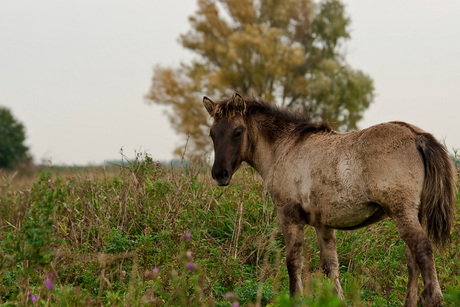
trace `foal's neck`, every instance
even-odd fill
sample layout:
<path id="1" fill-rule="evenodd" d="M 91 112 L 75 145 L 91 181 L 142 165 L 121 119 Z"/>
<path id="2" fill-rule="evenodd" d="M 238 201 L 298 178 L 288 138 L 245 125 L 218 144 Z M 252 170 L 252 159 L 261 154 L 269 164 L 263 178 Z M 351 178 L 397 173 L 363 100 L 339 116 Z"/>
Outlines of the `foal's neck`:
<path id="1" fill-rule="evenodd" d="M 265 116 L 255 114 L 247 122 L 249 129 L 249 147 L 245 160 L 265 179 L 281 151 L 286 149 L 285 147 L 290 139 L 290 135 L 297 124 L 282 118 L 274 116 Z"/>

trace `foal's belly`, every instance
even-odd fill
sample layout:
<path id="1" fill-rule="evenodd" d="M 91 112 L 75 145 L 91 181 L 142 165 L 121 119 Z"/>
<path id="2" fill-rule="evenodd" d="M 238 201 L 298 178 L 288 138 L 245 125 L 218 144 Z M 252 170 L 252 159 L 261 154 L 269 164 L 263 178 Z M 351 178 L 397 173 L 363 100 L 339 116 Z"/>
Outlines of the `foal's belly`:
<path id="1" fill-rule="evenodd" d="M 350 205 L 346 204 L 332 204 L 326 208 L 322 208 L 321 213 L 321 219 L 323 224 L 336 229 L 349 230 L 361 228 L 379 221 L 386 217 L 385 213 L 382 207 L 376 203 L 370 202 L 371 203 L 353 204 Z"/>

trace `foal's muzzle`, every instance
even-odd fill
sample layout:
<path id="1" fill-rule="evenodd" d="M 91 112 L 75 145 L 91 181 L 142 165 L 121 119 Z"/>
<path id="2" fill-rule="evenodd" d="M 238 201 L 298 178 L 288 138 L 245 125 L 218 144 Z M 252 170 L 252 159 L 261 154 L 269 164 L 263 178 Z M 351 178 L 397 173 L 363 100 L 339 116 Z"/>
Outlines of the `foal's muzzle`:
<path id="1" fill-rule="evenodd" d="M 213 166 L 212 175 L 213 179 L 216 181 L 219 186 L 228 186 L 230 183 L 232 175 L 231 172 L 230 172 L 226 169 L 215 170 L 215 169 Z"/>

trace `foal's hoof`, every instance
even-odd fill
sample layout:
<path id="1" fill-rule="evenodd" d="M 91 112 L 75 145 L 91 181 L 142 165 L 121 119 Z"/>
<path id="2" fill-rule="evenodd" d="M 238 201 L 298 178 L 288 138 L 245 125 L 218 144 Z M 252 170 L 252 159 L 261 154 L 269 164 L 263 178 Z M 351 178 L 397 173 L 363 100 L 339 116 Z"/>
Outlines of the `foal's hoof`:
<path id="1" fill-rule="evenodd" d="M 441 293 L 440 293 L 436 295 L 431 295 L 431 297 L 426 297 L 428 296 L 425 291 L 423 291 L 421 296 L 421 300 L 422 306 L 431 307 L 438 307 L 443 306 L 443 297 Z"/>

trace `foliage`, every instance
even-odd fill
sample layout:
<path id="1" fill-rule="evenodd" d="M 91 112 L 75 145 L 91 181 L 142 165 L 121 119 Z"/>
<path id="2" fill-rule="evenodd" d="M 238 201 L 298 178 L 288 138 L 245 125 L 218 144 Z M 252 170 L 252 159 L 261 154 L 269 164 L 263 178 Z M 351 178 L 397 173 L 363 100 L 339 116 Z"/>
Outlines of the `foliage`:
<path id="1" fill-rule="evenodd" d="M 18 163 L 23 162 L 29 159 L 28 154 L 27 156 L 28 148 L 24 145 L 25 137 L 24 126 L 14 118 L 10 110 L 0 107 L 0 168 L 6 168 L 10 169 L 16 166 Z"/>
<path id="2" fill-rule="evenodd" d="M 210 143 L 206 137 L 208 128 L 207 115 L 202 105 L 203 95 L 219 99 L 236 91 L 242 94 L 262 97 L 266 100 L 295 109 L 310 112 L 315 120 L 323 119 L 329 121 L 337 128 L 342 130 L 355 129 L 364 111 L 373 100 L 373 82 L 365 73 L 351 68 L 345 61 L 342 46 L 349 37 L 349 18 L 345 15 L 344 5 L 338 0 L 323 0 L 318 3 L 306 0 L 198 0 L 198 11 L 189 18 L 192 29 L 187 33 L 180 36 L 180 44 L 199 56 L 189 63 L 182 63 L 181 67 L 176 69 L 159 66 L 155 68 L 153 80 L 148 96 L 150 102 L 172 106 L 171 121 L 175 130 L 181 134 L 190 136 L 190 152 L 198 154 L 206 151 Z"/>
<path id="3" fill-rule="evenodd" d="M 299 297 L 290 298 L 288 294 L 282 294 L 277 297 L 276 302 L 273 306 L 282 307 L 307 306 L 312 307 L 345 307 L 346 303 L 342 301 L 333 293 L 334 289 L 333 283 L 329 280 L 325 280 L 324 277 L 315 276 L 310 286 L 314 293 L 311 295 L 303 298 Z"/>
<path id="4" fill-rule="evenodd" d="M 282 238 L 276 218 L 276 211 L 257 175 L 249 168 L 242 168 L 235 176 L 232 186 L 225 188 L 217 187 L 210 177 L 208 165 L 167 167 L 155 162 L 148 156 L 140 155 L 135 160 L 108 168 L 51 168 L 36 175 L 33 183 L 16 181 L 21 179 L 5 176 L 0 179 L 0 304 L 26 306 L 32 303 L 43 306 L 202 306 L 259 305 L 282 306 L 344 306 L 333 294 L 332 282 L 319 273 L 319 256 L 314 229 L 306 227 L 305 235 L 305 256 L 307 260 L 304 275 L 305 297 L 291 299 L 287 296 L 288 282 Z M 353 306 L 401 306 L 404 300 L 407 280 L 407 271 L 404 258 L 405 248 L 391 221 L 385 220 L 366 229 L 337 233 L 341 277 L 347 304 Z M 453 231 L 453 246 L 444 254 L 435 252 L 438 276 L 448 306 L 458 305 L 460 288 L 459 220 Z"/>

